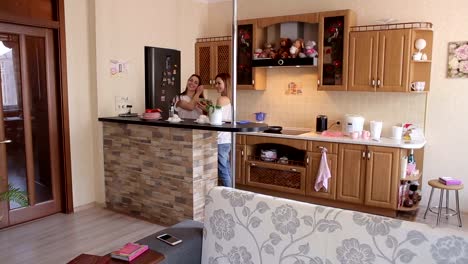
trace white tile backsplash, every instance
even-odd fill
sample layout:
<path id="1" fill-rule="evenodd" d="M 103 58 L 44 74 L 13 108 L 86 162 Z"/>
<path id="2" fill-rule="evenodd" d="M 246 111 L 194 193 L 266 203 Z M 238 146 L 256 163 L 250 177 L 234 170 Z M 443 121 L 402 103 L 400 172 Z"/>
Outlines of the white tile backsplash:
<path id="1" fill-rule="evenodd" d="M 280 125 L 286 127 L 301 127 L 315 129 L 315 119 L 317 115 L 324 114 L 328 116 L 330 126 L 332 120 L 342 120 L 346 113 L 362 115 L 366 120 L 364 128 L 369 130 L 369 120 L 380 120 L 384 121 L 383 136 L 391 136 L 391 126 L 404 122 L 411 122 L 419 124 L 424 128 L 425 114 L 426 94 L 355 92 L 329 92 L 317 91 L 317 70 L 313 68 L 274 68 L 267 70 L 267 88 L 263 91 L 237 91 L 237 120 L 255 120 L 254 112 L 262 111 L 267 113 L 266 122 L 271 125 Z M 303 95 L 286 95 L 287 86 L 290 81 L 302 84 Z M 211 90 L 207 92 L 210 99 L 216 97 L 215 91 Z"/>

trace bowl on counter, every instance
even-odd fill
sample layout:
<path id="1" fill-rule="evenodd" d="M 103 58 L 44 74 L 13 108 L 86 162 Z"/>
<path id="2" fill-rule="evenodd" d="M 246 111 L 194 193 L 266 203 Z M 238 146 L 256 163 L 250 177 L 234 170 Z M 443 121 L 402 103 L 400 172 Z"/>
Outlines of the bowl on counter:
<path id="1" fill-rule="evenodd" d="M 264 161 L 272 162 L 277 160 L 277 153 L 276 149 L 272 149 L 264 150 L 262 148 L 260 158 L 263 162 Z"/>

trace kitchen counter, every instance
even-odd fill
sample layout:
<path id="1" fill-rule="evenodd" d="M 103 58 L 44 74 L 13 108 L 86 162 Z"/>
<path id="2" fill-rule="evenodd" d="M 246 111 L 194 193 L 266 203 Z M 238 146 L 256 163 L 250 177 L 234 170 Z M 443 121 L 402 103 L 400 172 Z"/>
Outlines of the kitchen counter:
<path id="1" fill-rule="evenodd" d="M 145 120 L 138 117 L 102 117 L 97 120 L 104 122 L 141 125 L 150 126 L 169 127 L 190 129 L 203 130 L 219 131 L 234 132 L 256 132 L 263 131 L 267 129 L 268 125 L 263 123 L 256 123 L 252 122 L 247 124 L 237 124 L 225 123 L 219 126 L 207 124 L 201 124 L 195 123 L 193 119 L 185 119 L 181 122 L 176 123 L 172 123 L 165 120 Z"/>
<path id="2" fill-rule="evenodd" d="M 352 139 L 348 136 L 338 137 L 327 137 L 320 134 L 312 131 L 296 135 L 280 134 L 258 132 L 252 133 L 240 133 L 238 134 L 272 137 L 276 137 L 294 139 L 298 139 L 315 141 L 319 141 L 340 143 L 353 144 L 375 146 L 392 147 L 406 149 L 419 149 L 424 147 L 427 141 L 423 140 L 417 141 L 397 140 L 382 137 L 379 141 L 372 140 L 357 139 Z M 289 131 L 294 131 L 294 129 L 286 129 Z M 296 129 L 300 131 L 305 129 Z"/>

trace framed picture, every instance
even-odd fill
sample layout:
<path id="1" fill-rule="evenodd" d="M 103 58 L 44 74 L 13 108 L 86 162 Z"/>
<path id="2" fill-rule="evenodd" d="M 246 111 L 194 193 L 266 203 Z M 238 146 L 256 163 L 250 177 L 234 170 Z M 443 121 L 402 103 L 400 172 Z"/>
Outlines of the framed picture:
<path id="1" fill-rule="evenodd" d="M 464 41 L 460 42 L 449 42 L 448 49 L 448 63 L 447 78 L 468 78 L 468 41 Z"/>

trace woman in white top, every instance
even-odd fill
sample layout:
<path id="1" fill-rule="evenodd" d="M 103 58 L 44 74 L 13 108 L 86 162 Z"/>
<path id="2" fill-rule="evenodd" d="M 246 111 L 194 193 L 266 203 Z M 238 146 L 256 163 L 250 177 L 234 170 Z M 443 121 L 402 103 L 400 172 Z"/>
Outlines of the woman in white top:
<path id="1" fill-rule="evenodd" d="M 218 132 L 218 177 L 224 186 L 228 187 L 232 187 L 232 182 L 230 165 L 229 156 L 231 148 L 231 132 Z M 231 76 L 227 73 L 219 73 L 215 79 L 215 87 L 220 95 L 217 99 L 216 104 L 222 107 L 222 121 L 232 121 L 232 112 L 230 96 L 231 96 Z"/>
<path id="2" fill-rule="evenodd" d="M 177 96 L 176 100 L 175 109 L 177 112 L 179 117 L 183 119 L 196 119 L 202 114 L 202 110 L 198 106 L 199 99 L 203 97 L 203 87 L 201 84 L 201 80 L 200 76 L 196 74 L 192 74 L 187 82 L 186 88 L 181 94 Z"/>

